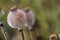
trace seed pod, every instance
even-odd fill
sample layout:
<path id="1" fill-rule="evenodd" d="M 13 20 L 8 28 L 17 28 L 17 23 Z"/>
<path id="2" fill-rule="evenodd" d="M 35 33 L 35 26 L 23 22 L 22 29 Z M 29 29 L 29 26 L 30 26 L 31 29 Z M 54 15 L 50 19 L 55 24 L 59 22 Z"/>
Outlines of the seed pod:
<path id="1" fill-rule="evenodd" d="M 4 10 L 1 8 L 0 9 L 0 21 L 1 23 L 3 21 L 3 17 L 5 14 Z"/>
<path id="2" fill-rule="evenodd" d="M 36 40 L 36 37 L 34 36 L 33 27 L 32 27 L 35 22 L 35 17 L 33 13 L 29 8 L 25 8 L 24 11 L 26 15 L 26 22 L 25 26 L 28 27 L 29 33 L 30 31 L 31 40 Z"/>
<path id="3" fill-rule="evenodd" d="M 22 29 L 22 26 L 25 24 L 26 20 L 26 16 L 24 12 L 22 10 L 18 9 L 14 6 L 14 7 L 11 8 L 8 15 L 7 20 L 8 23 L 10 27 L 14 28 L 18 28 L 18 30 Z"/>
<path id="4" fill-rule="evenodd" d="M 56 40 L 57 39 L 57 35 L 56 34 L 52 34 L 49 36 L 49 40 Z"/>
<path id="5" fill-rule="evenodd" d="M 33 28 L 34 27 L 32 27 L 35 22 L 35 17 L 33 13 L 29 8 L 25 8 L 24 11 L 26 14 L 26 18 L 27 20 L 25 26 L 29 27 L 29 30 Z"/>
<path id="6" fill-rule="evenodd" d="M 22 27 L 26 22 L 26 16 L 24 12 L 25 11 L 23 11 L 19 9 L 15 7 L 17 6 L 13 6 L 12 9 L 11 7 L 7 18 L 8 25 L 13 28 L 17 28 L 20 32 L 21 36 L 20 34 L 21 38 L 21 40 L 25 40 L 24 39 L 23 31 L 20 30 L 23 30 Z"/>

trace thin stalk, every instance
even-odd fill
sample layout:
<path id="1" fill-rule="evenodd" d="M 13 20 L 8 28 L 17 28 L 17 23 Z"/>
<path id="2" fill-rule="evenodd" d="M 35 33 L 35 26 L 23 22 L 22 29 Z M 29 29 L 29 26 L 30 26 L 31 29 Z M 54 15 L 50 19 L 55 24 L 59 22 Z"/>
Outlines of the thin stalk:
<path id="1" fill-rule="evenodd" d="M 24 40 L 24 36 L 23 31 L 20 31 L 20 36 L 21 40 Z"/>
<path id="2" fill-rule="evenodd" d="M 4 36 L 5 40 L 8 40 L 4 31 L 2 27 L 1 26 L 1 30 Z"/>
<path id="3" fill-rule="evenodd" d="M 30 32 L 31 40 L 36 40 L 36 38 L 33 31 L 28 31 Z"/>

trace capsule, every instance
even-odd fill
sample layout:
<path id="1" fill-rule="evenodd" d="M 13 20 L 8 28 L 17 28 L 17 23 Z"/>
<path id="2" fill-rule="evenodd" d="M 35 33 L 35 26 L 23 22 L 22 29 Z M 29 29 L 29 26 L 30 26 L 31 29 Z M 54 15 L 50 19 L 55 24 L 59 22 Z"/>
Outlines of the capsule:
<path id="1" fill-rule="evenodd" d="M 19 9 L 15 6 L 13 6 L 12 8 L 11 6 L 9 13 L 7 17 L 7 22 L 9 26 L 13 28 L 17 28 L 18 30 L 22 30 L 22 26 L 25 24 L 26 20 L 26 16 L 24 12 L 25 11 L 23 11 Z"/>
<path id="2" fill-rule="evenodd" d="M 8 15 L 7 18 L 8 25 L 12 28 L 14 28 L 18 30 L 20 32 L 21 40 L 24 40 L 23 28 L 21 28 L 25 25 L 26 21 L 26 17 L 25 12 L 19 9 L 15 6 L 14 6 L 12 7 L 11 7 Z"/>
<path id="3" fill-rule="evenodd" d="M 32 11 L 33 10 L 28 9 L 30 8 L 25 8 L 24 11 L 26 14 L 26 22 L 25 26 L 29 28 L 29 30 L 32 30 L 33 29 L 32 25 L 33 26 L 35 22 L 35 17 Z"/>
<path id="4" fill-rule="evenodd" d="M 49 40 L 57 40 L 57 35 L 56 34 L 52 34 L 49 36 Z"/>

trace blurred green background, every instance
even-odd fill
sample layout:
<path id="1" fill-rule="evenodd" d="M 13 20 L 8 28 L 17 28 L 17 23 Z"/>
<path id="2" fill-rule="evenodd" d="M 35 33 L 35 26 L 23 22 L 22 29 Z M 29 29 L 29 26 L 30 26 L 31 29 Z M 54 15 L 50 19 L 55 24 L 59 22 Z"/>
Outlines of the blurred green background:
<path id="1" fill-rule="evenodd" d="M 0 0 L 0 7 L 2 7 L 5 12 L 5 14 L 3 18 L 4 22 L 4 27 L 5 27 L 8 34 L 8 39 L 10 40 L 20 40 L 18 34 L 19 36 L 19 32 L 17 30 L 13 29 L 8 26 L 7 22 L 6 18 L 7 20 L 7 16 L 9 11 L 10 6 L 17 5 L 18 8 L 22 9 L 28 7 L 32 10 L 35 15 L 36 21 L 34 25 L 33 24 L 34 29 L 34 32 L 37 40 L 48 40 L 49 35 L 52 33 L 56 33 L 58 35 L 60 32 L 60 0 Z M 28 29 L 24 27 L 23 30 L 24 28 L 24 32 L 25 40 L 31 40 Z M 1 31 L 0 33 L 0 40 L 5 40 L 4 37 L 3 38 Z M 17 37 L 18 35 L 18 38 Z M 16 39 L 16 38 L 17 38 L 17 39 Z"/>

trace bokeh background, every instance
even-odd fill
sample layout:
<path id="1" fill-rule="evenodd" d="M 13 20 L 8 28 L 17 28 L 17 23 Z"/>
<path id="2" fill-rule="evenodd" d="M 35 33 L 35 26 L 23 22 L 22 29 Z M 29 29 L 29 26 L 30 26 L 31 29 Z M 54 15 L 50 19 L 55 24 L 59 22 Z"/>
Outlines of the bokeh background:
<path id="1" fill-rule="evenodd" d="M 7 23 L 7 17 L 9 10 L 10 7 L 14 5 L 18 5 L 16 6 L 21 9 L 28 7 L 32 10 L 35 16 L 35 20 L 36 19 L 34 26 L 33 24 L 34 30 L 34 35 L 35 35 L 37 40 L 48 40 L 49 35 L 52 33 L 56 33 L 58 35 L 60 32 L 60 0 L 0 0 L 0 7 L 2 7 L 5 12 L 5 14 L 3 18 L 5 30 L 6 30 L 8 38 L 8 40 L 20 40 L 20 36 L 18 35 L 20 35 L 18 31 L 9 27 Z M 31 40 L 29 32 L 27 28 L 26 27 L 22 28 L 24 29 L 24 34 L 25 40 Z M 1 32 L 0 30 L 0 40 L 5 40 L 2 33 Z"/>

